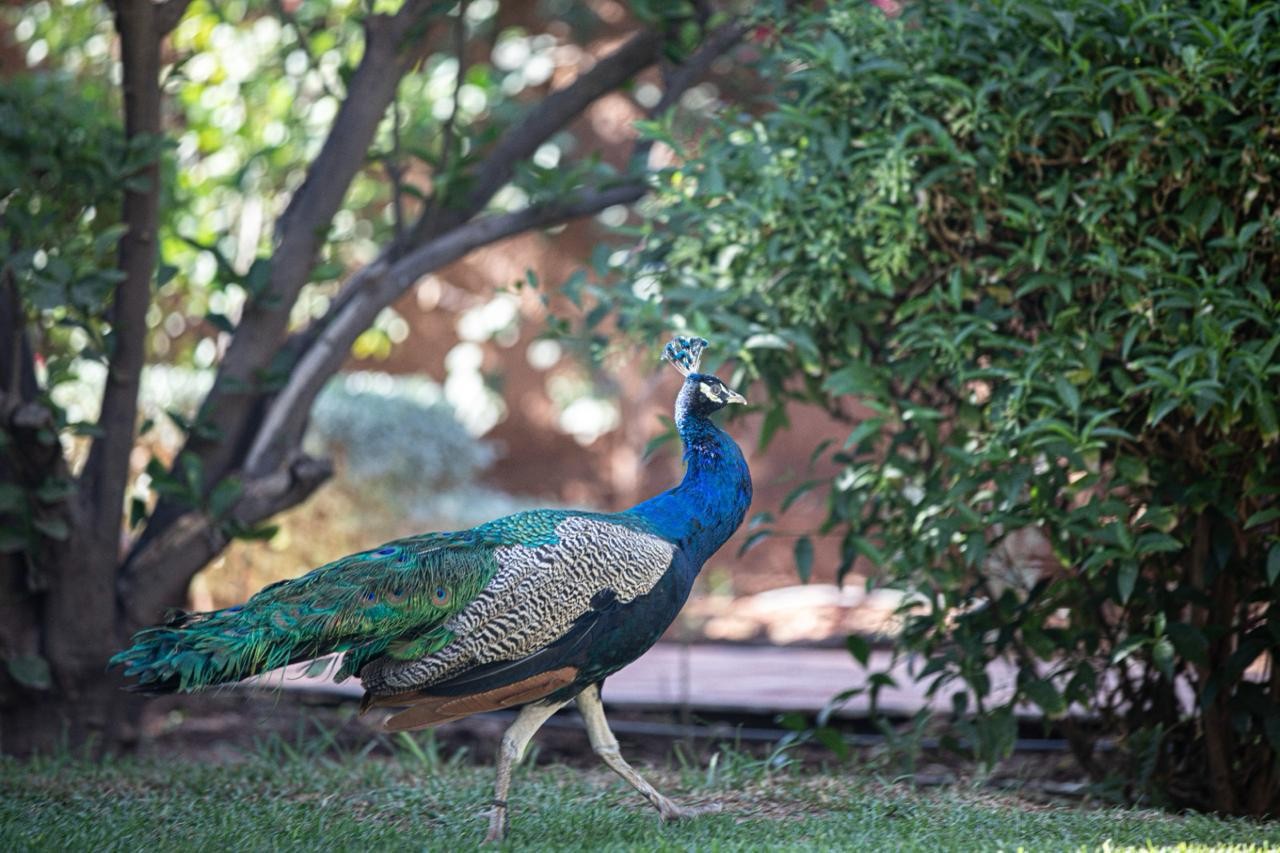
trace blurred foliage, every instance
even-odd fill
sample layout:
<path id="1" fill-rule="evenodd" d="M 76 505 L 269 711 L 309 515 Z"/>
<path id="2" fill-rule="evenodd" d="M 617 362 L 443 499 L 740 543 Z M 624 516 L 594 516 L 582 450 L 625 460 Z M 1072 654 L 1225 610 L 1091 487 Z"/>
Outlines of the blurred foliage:
<path id="1" fill-rule="evenodd" d="M 196 607 L 227 606 L 243 600 L 261 587 L 330 561 L 334 556 L 364 549 L 375 543 L 421 532 L 425 524 L 432 529 L 461 529 L 530 506 L 476 483 L 495 458 L 495 448 L 470 434 L 443 398 L 443 389 L 425 378 L 355 371 L 332 379 L 314 406 L 309 438 L 335 461 L 335 479 L 304 505 L 273 520 L 279 530 L 266 548 L 259 543 L 235 543 L 192 582 Z M 174 368 L 163 373 L 163 387 L 144 387 L 144 400 L 159 399 L 200 384 L 174 375 L 185 372 Z M 191 414 L 201 395 L 191 398 Z M 153 369 L 147 379 L 162 379 Z"/>
<path id="2" fill-rule="evenodd" d="M 320 147 L 345 94 L 345 83 L 362 55 L 364 6 L 354 0 L 293 3 L 195 0 L 172 34 L 165 78 L 166 105 L 174 146 L 168 165 L 157 299 L 149 315 L 149 347 L 158 358 L 211 366 L 220 354 L 219 335 L 232 331 L 249 294 L 266 280 L 274 223 Z M 368 261 L 434 191 L 442 208 L 466 188 L 464 177 L 489 142 L 521 116 L 528 103 L 561 68 L 577 66 L 583 53 L 564 36 L 588 38 L 605 26 L 590 10 L 561 10 L 568 33 L 499 25 L 497 0 L 473 0 L 464 6 L 465 68 L 452 53 L 459 6 L 453 8 L 427 36 L 439 46 L 402 82 L 395 107 L 384 121 L 363 172 L 354 181 L 309 284 L 294 309 L 294 324 L 303 325 L 325 312 L 345 270 Z M 99 113 L 118 110 L 119 91 L 103 83 L 117 78 L 114 35 L 107 6 L 78 0 L 42 1 L 2 11 L 33 68 L 75 81 Z M 568 160 L 577 143 L 564 133 L 542 147 L 493 202 L 504 210 L 561 194 L 614 172 L 595 156 Z M 388 309 L 355 348 L 361 357 L 385 357 L 406 334 L 394 311 Z M 530 22 L 554 22 L 560 4 L 551 2 L 529 11 Z"/>
<path id="3" fill-rule="evenodd" d="M 96 98 L 96 86 L 82 90 L 57 77 L 19 78 L 0 82 L 0 296 L 5 314 L 27 322 L 29 340 L 5 336 L 0 361 L 8 375 L 0 377 L 0 388 L 21 387 L 34 381 L 45 393 L 75 378 L 81 358 L 102 358 L 110 344 L 111 328 L 103 313 L 120 274 L 116 269 L 115 248 L 123 229 L 119 222 L 120 189 L 138 168 L 158 155 L 158 140 L 145 139 L 127 145 L 117 124 Z M 16 483 L 0 483 L 0 553 L 30 548 L 43 536 L 62 541 L 70 534 L 67 525 L 44 510 L 64 499 L 74 489 L 60 472 L 50 471 L 34 484 L 32 499 Z M 45 446 L 56 447 L 58 433 L 81 434 L 95 429 L 91 423 L 52 405 L 53 421 L 39 438 Z M 38 363 L 23 367 L 23 353 L 26 346 L 44 356 Z M 9 449 L 9 435 L 0 431 L 0 452 Z"/>
<path id="4" fill-rule="evenodd" d="M 417 377 L 394 377 L 384 374 L 352 373 L 331 381 L 314 406 L 311 430 L 331 455 L 342 455 L 349 474 L 363 481 L 374 483 L 409 498 L 412 494 L 453 489 L 468 484 L 493 461 L 494 449 L 470 435 L 442 398 L 440 386 Z"/>
<path id="5" fill-rule="evenodd" d="M 787 424 L 786 405 L 809 401 L 858 418 L 843 445 L 814 448 L 840 468 L 829 483 L 827 533 L 843 536 L 842 576 L 860 556 L 877 566 L 878 582 L 912 591 L 900 650 L 920 654 L 929 692 L 958 683 L 954 731 L 988 763 L 1009 754 L 1016 732 L 1015 709 L 1036 706 L 1067 732 L 1083 765 L 1128 797 L 1257 814 L 1280 812 L 1280 443 L 1276 409 L 1280 388 L 1280 183 L 1280 3 L 1239 0 L 910 3 L 896 20 L 857 0 L 840 0 L 774 31 L 762 75 L 777 82 L 774 105 L 759 116 L 728 116 L 679 167 L 669 170 L 624 285 L 595 291 L 633 335 L 654 336 L 675 324 L 713 339 L 720 357 L 739 358 L 737 381 L 756 380 L 768 391 L 762 441 Z M 999 553 L 1027 533 L 1041 541 L 1049 567 L 1021 591 L 992 577 L 997 561 L 1031 563 L 1035 555 Z M 1017 664 L 1017 689 L 994 696 L 985 665 L 1000 656 Z M 872 675 L 873 695 L 888 676 Z"/>
<path id="6" fill-rule="evenodd" d="M 349 0 L 304 3 L 195 0 L 167 40 L 163 76 L 167 141 L 147 140 L 126 151 L 117 116 L 121 109 L 116 38 L 108 5 L 74 0 L 41 0 L 0 11 L 31 72 L 0 83 L 0 173 L 4 236 L 0 265 L 15 277 L 41 367 L 40 386 L 62 429 L 69 421 L 89 431 L 98 406 L 81 392 L 100 375 L 109 343 L 105 311 L 119 273 L 114 269 L 121 187 L 144 158 L 160 156 L 163 163 L 160 256 L 153 302 L 147 314 L 149 361 L 207 370 L 217 365 L 252 294 L 267 281 L 275 223 L 323 143 L 363 51 L 363 18 L 386 9 Z M 460 5 L 446 5 L 425 37 L 432 45 L 425 58 L 406 78 L 330 231 L 309 283 L 292 310 L 295 329 L 323 316 L 347 271 L 368 262 L 429 204 L 445 209 L 467 190 L 466 176 L 491 141 L 522 117 L 558 74 L 575 72 L 587 56 L 581 45 L 609 29 L 592 11 L 549 0 L 500 19 L 497 0 L 474 0 Z M 614 171 L 596 156 L 583 156 L 573 135 L 564 132 L 542 146 L 491 205 L 510 210 L 574 190 Z M 199 506 L 200 470 L 163 472 L 166 461 L 157 457 L 146 469 L 134 464 L 133 521 L 138 521 L 158 490 Z M 502 412 L 492 393 L 478 393 L 471 350 L 452 358 L 446 397 L 457 406 L 475 401 L 464 413 L 468 426 L 491 427 Z M 409 334 L 409 323 L 388 307 L 352 347 L 357 359 L 384 360 Z M 171 406 L 142 426 L 187 431 L 199 427 Z M 62 431 L 74 468 L 83 458 L 71 432 Z M 235 500 L 238 484 L 231 483 L 218 503 Z M 455 50 L 464 44 L 462 68 Z"/>
<path id="7" fill-rule="evenodd" d="M 157 154 L 154 143 L 127 148 L 115 119 L 98 103 L 94 86 L 83 90 L 55 77 L 19 77 L 0 84 L 0 269 L 49 341 L 50 355 L 73 356 L 82 352 L 101 355 L 104 346 L 102 312 L 121 273 L 115 270 L 115 246 L 123 229 L 119 222 L 120 187 L 128 175 Z"/>

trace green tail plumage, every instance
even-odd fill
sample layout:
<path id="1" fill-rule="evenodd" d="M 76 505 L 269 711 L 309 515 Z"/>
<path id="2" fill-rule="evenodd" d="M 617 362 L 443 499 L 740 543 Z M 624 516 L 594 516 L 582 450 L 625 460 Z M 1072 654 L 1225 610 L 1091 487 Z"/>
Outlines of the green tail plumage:
<path id="1" fill-rule="evenodd" d="M 202 613 L 181 613 L 165 624 L 140 631 L 133 638 L 132 646 L 113 657 L 110 664 L 124 667 L 126 676 L 138 679 L 133 689 L 156 693 L 189 691 L 246 678 L 290 663 L 344 651 L 347 655 L 338 678 L 357 673 L 363 664 L 381 655 L 423 654 L 443 646 L 450 637 L 442 623 L 474 597 L 497 569 L 492 553 L 468 534 L 432 534 L 391 542 L 381 548 L 343 558 L 296 579 L 267 586 L 243 605 Z"/>

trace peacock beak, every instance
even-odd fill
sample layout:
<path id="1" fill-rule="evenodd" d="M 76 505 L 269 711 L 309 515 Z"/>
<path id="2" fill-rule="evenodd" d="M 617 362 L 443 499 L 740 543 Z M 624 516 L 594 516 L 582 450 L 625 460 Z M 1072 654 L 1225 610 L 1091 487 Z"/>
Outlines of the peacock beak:
<path id="1" fill-rule="evenodd" d="M 726 404 L 735 403 L 744 405 L 748 402 L 745 397 L 735 391 L 726 387 L 726 390 L 728 395 L 726 399 Z"/>

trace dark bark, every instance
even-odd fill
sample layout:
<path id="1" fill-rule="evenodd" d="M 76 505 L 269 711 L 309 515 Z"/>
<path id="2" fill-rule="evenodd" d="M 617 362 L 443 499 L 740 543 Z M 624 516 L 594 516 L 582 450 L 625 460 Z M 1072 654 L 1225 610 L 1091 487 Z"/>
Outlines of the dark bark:
<path id="1" fill-rule="evenodd" d="M 1214 808 L 1224 813 L 1235 813 L 1238 808 L 1232 766 L 1233 741 L 1228 706 L 1229 691 L 1220 691 L 1202 712 L 1202 732 L 1207 763 L 1206 769 Z M 1209 570 L 1213 531 L 1211 516 L 1207 510 L 1197 518 L 1190 554 L 1192 587 L 1210 593 L 1208 608 L 1195 608 L 1194 622 L 1202 631 L 1208 626 L 1230 626 L 1235 603 L 1231 596 L 1230 579 L 1228 572 L 1218 571 L 1215 577 Z M 1228 632 L 1211 644 L 1209 652 L 1210 665 L 1200 671 L 1202 689 L 1209 672 L 1222 672 L 1233 650 L 1232 635 Z"/>
<path id="2" fill-rule="evenodd" d="M 128 229 L 119 245 L 118 266 L 124 276 L 116 288 L 110 311 L 110 352 L 97 438 L 93 441 L 74 501 L 62 508 L 70 535 L 44 539 L 36 559 L 49 572 L 41 617 L 42 650 L 53 674 L 53 693 L 36 702 L 52 720 L 58 720 L 73 743 L 95 738 L 111 741 L 119 736 L 121 703 L 115 701 L 114 678 L 104 673 L 107 654 L 120 638 L 116 623 L 115 574 L 120 554 L 121 520 L 131 450 L 134 444 L 138 394 L 145 355 L 146 316 L 157 250 L 159 165 L 152 161 L 138 172 L 139 186 L 124 191 L 122 219 Z M 116 26 L 120 36 L 126 135 L 132 142 L 159 136 L 161 131 L 160 54 L 161 31 L 156 5 L 147 0 L 122 0 L 115 6 Z"/>
<path id="3" fill-rule="evenodd" d="M 159 216 L 159 165 L 153 160 L 141 168 L 123 194 L 121 218 L 128 229 L 119 242 L 117 265 L 123 276 L 115 290 L 107 317 L 110 324 L 108 366 L 98 427 L 73 497 L 51 501 L 29 498 L 33 516 L 43 522 L 43 536 L 27 551 L 7 557 L 3 585 L 10 615 L 3 640 L 6 653 L 46 660 L 53 681 L 45 690 L 8 683 L 0 721 L 0 748 L 10 751 L 54 747 L 57 741 L 111 743 L 129 737 L 129 702 L 119 690 L 119 679 L 105 671 L 106 658 L 122 639 L 116 615 L 115 577 L 121 549 L 121 521 L 135 431 L 141 374 L 145 359 L 146 316 L 157 255 Z M 137 144 L 162 134 L 160 80 L 162 39 L 181 17 L 190 0 L 171 0 L 159 5 L 146 0 L 119 0 L 113 8 L 120 41 L 126 138 Z M 70 479 L 51 414 L 35 400 L 35 380 L 27 347 L 14 358 L 0 358 L 13 382 L 4 384 L 11 396 L 0 393 L 1 421 L 19 449 L 16 462 L 0 473 L 32 494 L 49 480 Z M 4 317 L 5 325 L 11 327 L 15 318 Z"/>

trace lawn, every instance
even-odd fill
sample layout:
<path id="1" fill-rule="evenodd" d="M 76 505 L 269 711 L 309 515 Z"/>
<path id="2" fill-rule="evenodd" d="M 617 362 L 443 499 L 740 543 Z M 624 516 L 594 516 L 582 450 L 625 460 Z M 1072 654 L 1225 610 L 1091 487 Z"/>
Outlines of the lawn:
<path id="1" fill-rule="evenodd" d="M 472 850 L 484 835 L 492 769 L 443 759 L 425 741 L 402 741 L 394 758 L 357 754 L 302 755 L 282 742 L 262 745 L 256 752 L 226 763 L 196 763 L 152 757 L 95 763 L 65 756 L 24 762 L 0 758 L 0 850 L 99 851 L 226 850 Z M 631 790 L 605 770 L 523 765 L 513 784 L 513 826 L 507 849 L 551 850 L 1068 850 L 1149 848 L 1262 850 L 1280 848 L 1280 825 L 1123 809 L 1046 805 L 975 789 L 937 789 L 921 792 L 865 776 L 799 768 L 765 773 L 760 763 L 724 752 L 710 771 L 648 769 L 652 780 L 669 793 L 687 800 L 722 799 L 725 813 L 665 827 Z"/>

